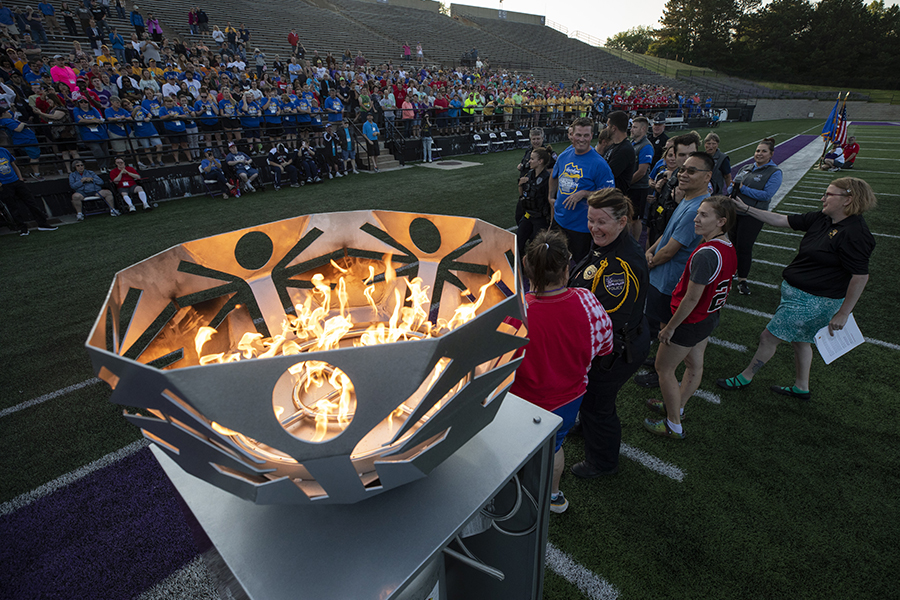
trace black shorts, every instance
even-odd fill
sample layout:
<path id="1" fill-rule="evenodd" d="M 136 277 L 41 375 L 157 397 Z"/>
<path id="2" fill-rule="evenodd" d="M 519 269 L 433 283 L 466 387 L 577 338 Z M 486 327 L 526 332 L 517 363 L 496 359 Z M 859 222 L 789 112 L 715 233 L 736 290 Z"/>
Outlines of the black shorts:
<path id="1" fill-rule="evenodd" d="M 283 135 L 283 128 L 281 123 L 268 123 L 267 121 L 264 125 L 265 134 L 270 137 L 279 137 Z"/>
<path id="2" fill-rule="evenodd" d="M 649 188 L 643 188 L 639 189 L 631 188 L 628 193 L 628 195 L 632 203 L 634 211 L 634 220 L 642 220 L 646 218 L 646 210 L 647 198 L 649 194 Z"/>
<path id="3" fill-rule="evenodd" d="M 379 144 L 377 140 L 372 141 L 367 139 L 366 142 L 367 154 L 371 156 L 375 156 L 377 157 L 380 153 Z"/>
<path id="4" fill-rule="evenodd" d="M 284 133 L 290 135 L 295 135 L 297 132 L 297 123 L 292 121 L 288 122 L 287 121 L 283 123 Z"/>
<path id="5" fill-rule="evenodd" d="M 671 304 L 671 295 L 664 294 L 657 290 L 653 285 L 649 285 L 647 294 L 645 314 L 651 324 L 657 323 L 661 324 L 666 323 L 670 320 L 672 315 Z"/>
<path id="6" fill-rule="evenodd" d="M 213 124 L 206 124 L 202 121 L 198 119 L 197 124 L 199 131 L 204 132 L 218 132 L 222 130 L 222 125 L 217 121 Z"/>
<path id="7" fill-rule="evenodd" d="M 717 326 L 719 322 L 719 312 L 717 311 L 708 316 L 702 321 L 695 323 L 683 323 L 676 328 L 671 339 L 671 343 L 688 348 L 694 347 L 699 343 L 710 336 Z"/>
<path id="8" fill-rule="evenodd" d="M 241 128 L 239 120 L 235 118 L 222 117 L 220 120 L 221 126 L 226 130 L 236 130 Z"/>

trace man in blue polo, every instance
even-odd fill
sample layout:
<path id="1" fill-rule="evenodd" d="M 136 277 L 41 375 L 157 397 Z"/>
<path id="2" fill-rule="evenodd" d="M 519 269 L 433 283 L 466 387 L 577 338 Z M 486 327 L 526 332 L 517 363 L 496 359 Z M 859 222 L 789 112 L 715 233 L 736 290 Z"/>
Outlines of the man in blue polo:
<path id="1" fill-rule="evenodd" d="M 343 120 L 343 116 L 344 106 L 340 98 L 337 97 L 337 89 L 333 87 L 329 89 L 329 97 L 324 100 L 323 109 L 327 116 L 327 122 L 334 124 L 340 124 Z"/>
<path id="2" fill-rule="evenodd" d="M 23 181 L 22 176 L 13 156 L 6 148 L 0 147 L 0 199 L 7 207 L 22 236 L 30 235 L 27 223 L 28 219 L 24 212 L 30 213 L 31 218 L 37 222 L 39 231 L 52 231 L 58 228 L 49 224 L 47 217 L 35 202 L 27 187 Z"/>
<path id="3" fill-rule="evenodd" d="M 575 262 L 579 262 L 590 250 L 592 238 L 587 225 L 587 198 L 593 191 L 615 186 L 613 174 L 607 163 L 591 146 L 593 122 L 589 117 L 575 119 L 571 126 L 570 139 L 572 145 L 560 154 L 553 169 L 549 185 L 549 200 L 553 208 L 553 219 L 561 228 L 567 237 L 569 249 Z"/>

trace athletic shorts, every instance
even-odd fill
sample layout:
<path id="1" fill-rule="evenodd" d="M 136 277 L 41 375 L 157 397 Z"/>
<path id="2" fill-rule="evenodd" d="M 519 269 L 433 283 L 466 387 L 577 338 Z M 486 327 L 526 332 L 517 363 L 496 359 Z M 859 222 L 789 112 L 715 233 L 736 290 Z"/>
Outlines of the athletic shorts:
<path id="1" fill-rule="evenodd" d="M 126 141 L 129 136 L 121 136 L 109 130 L 108 134 L 110 146 L 113 152 L 118 153 L 124 153 L 128 152 L 128 142 Z"/>
<path id="2" fill-rule="evenodd" d="M 583 395 L 552 411 L 552 412 L 563 419 L 563 422 L 556 434 L 555 439 L 555 448 L 554 452 L 558 452 L 566 436 L 574 425 L 583 399 Z"/>
<path id="3" fill-rule="evenodd" d="M 163 145 L 161 138 L 158 136 L 150 136 L 148 137 L 138 137 L 135 141 L 142 147 L 150 150 L 151 146 L 160 147 Z"/>
<path id="4" fill-rule="evenodd" d="M 240 123 L 238 119 L 232 118 L 223 117 L 219 119 L 222 126 L 225 130 L 236 130 L 241 128 Z"/>
<path id="5" fill-rule="evenodd" d="M 30 159 L 35 160 L 39 159 L 41 155 L 40 147 L 36 146 L 22 146 L 21 149 Z"/>
<path id="6" fill-rule="evenodd" d="M 702 321 L 695 323 L 683 323 L 677 327 L 671 339 L 671 343 L 687 348 L 691 348 L 710 336 L 719 323 L 719 312 L 717 311 L 708 316 Z"/>
<path id="7" fill-rule="evenodd" d="M 199 131 L 204 132 L 218 132 L 222 130 L 222 125 L 217 121 L 212 124 L 207 124 L 202 121 L 197 120 L 197 124 Z"/>

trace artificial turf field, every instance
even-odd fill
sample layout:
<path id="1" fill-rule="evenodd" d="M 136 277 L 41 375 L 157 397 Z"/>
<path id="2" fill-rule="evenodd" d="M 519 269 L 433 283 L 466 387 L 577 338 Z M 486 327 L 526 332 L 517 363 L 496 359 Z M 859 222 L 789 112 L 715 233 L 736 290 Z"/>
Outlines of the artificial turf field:
<path id="1" fill-rule="evenodd" d="M 900 248 L 900 176 L 897 127 L 850 125 L 863 150 L 851 175 L 868 180 L 879 197 L 879 207 L 865 216 L 877 241 L 868 285 L 854 313 L 863 333 L 873 340 L 827 366 L 815 355 L 812 371 L 812 402 L 802 402 L 772 394 L 767 387 L 792 383 L 793 365 L 790 348 L 784 345 L 747 390 L 719 393 L 714 379 L 737 374 L 750 360 L 760 333 L 777 304 L 781 270 L 794 256 L 801 237 L 765 227 L 755 250 L 750 297 L 733 294 L 714 337 L 730 344 L 708 346 L 701 397 L 687 404 L 686 441 L 655 438 L 641 429 L 645 400 L 659 393 L 627 383 L 617 402 L 627 448 L 656 458 L 676 480 L 623 456 L 618 477 L 586 483 L 566 474 L 561 485 L 572 505 L 565 514 L 552 516 L 548 538 L 557 548 L 608 583 L 607 594 L 624 598 L 896 598 L 894 570 L 898 560 L 900 465 L 896 366 L 900 357 L 900 317 L 894 307 L 898 288 L 893 268 Z M 452 171 L 414 168 L 374 175 L 352 176 L 315 186 L 221 200 L 193 197 L 164 203 L 153 213 L 91 218 L 51 233 L 0 236 L 0 270 L 5 281 L 0 296 L 5 312 L 0 377 L 0 411 L 81 383 L 94 376 L 83 344 L 116 271 L 180 242 L 306 213 L 373 208 L 476 216 L 503 227 L 513 226 L 516 170 L 521 150 L 468 158 L 484 165 Z M 105 384 L 87 385 L 18 411 L 0 414 L 0 502 L 6 503 L 140 439 L 140 432 L 123 419 Z M 5 503 L 0 518 L 0 598 L 85 598 L 54 585 L 46 577 L 63 575 L 36 562 L 10 562 L 30 541 L 9 527 L 15 512 Z M 734 164 L 750 156 L 758 140 L 774 134 L 779 143 L 799 133 L 817 133 L 823 123 L 800 120 L 725 124 L 716 129 Z M 819 210 L 821 194 L 836 174 L 809 171 L 778 207 L 779 213 Z M 548 569 L 544 597 L 553 600 L 600 597 Z M 98 598 L 123 596 L 115 573 L 83 574 Z M 62 531 L 44 550 L 45 561 L 55 561 L 74 542 Z M 92 509 L 104 508 L 111 529 L 123 517 L 100 496 L 92 498 Z M 567 465 L 582 459 L 581 439 L 573 435 L 566 441 Z M 117 540 L 109 551 L 128 557 L 129 546 L 153 544 L 153 540 Z M 34 574 L 30 595 L 8 593 Z M 178 598 L 198 597 L 186 590 Z"/>

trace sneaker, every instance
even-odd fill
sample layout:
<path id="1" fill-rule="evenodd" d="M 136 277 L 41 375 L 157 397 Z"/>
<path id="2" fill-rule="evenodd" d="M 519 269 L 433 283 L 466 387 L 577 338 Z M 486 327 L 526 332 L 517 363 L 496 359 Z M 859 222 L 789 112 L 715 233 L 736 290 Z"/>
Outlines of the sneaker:
<path id="1" fill-rule="evenodd" d="M 113 217 L 117 217 L 121 215 L 121 213 L 117 210 L 113 208 L 114 209 L 110 209 L 110 215 Z"/>
<path id="2" fill-rule="evenodd" d="M 248 182 L 248 183 L 245 184 L 246 189 L 250 191 L 250 192 L 254 192 L 256 191 L 253 185 Z"/>
<path id="3" fill-rule="evenodd" d="M 837 172 L 841 170 L 839 167 L 834 167 L 828 170 L 831 172 Z"/>
<path id="4" fill-rule="evenodd" d="M 637 375 L 633 378 L 635 383 L 641 386 L 649 389 L 659 387 L 659 378 L 658 374 L 654 371 L 643 375 Z"/>
<path id="5" fill-rule="evenodd" d="M 78 212 L 76 216 L 76 221 L 82 221 L 84 220 L 84 216 L 83 213 Z"/>
<path id="6" fill-rule="evenodd" d="M 59 228 L 58 227 L 52 226 L 48 224 L 49 225 L 39 226 L 37 229 L 40 231 L 55 231 Z"/>
<path id="7" fill-rule="evenodd" d="M 658 399 L 654 399 L 650 398 L 645 403 L 646 407 L 653 412 L 664 416 L 668 415 L 663 401 Z M 685 415 L 683 412 L 680 419 L 683 421 L 685 420 Z"/>
<path id="8" fill-rule="evenodd" d="M 374 171 L 375 172 L 377 173 L 381 171 L 377 168 L 375 168 Z"/>
<path id="9" fill-rule="evenodd" d="M 160 167 L 165 167 L 165 165 L 164 161 L 161 160 L 156 164 Z"/>
<path id="10" fill-rule="evenodd" d="M 738 288 L 738 292 L 742 295 L 749 295 L 751 294 L 747 280 L 742 280 L 744 281 L 739 281 L 737 286 Z"/>
<path id="11" fill-rule="evenodd" d="M 23 230 L 25 231 L 20 231 L 20 236 L 22 237 L 30 235 L 28 230 Z"/>
<path id="12" fill-rule="evenodd" d="M 318 183 L 322 181 L 321 177 L 316 176 L 314 180 L 315 183 Z"/>
<path id="13" fill-rule="evenodd" d="M 721 388 L 728 390 L 738 390 L 748 386 L 752 383 L 752 380 L 747 381 L 740 373 L 738 376 L 723 379 L 721 378 L 716 380 L 716 384 Z"/>
<path id="14" fill-rule="evenodd" d="M 313 183 L 314 182 L 313 178 L 310 177 L 306 179 L 306 183 L 309 184 Z M 318 181 L 319 180 L 317 176 L 316 181 Z"/>
<path id="15" fill-rule="evenodd" d="M 342 178 L 343 176 L 344 175 L 340 172 L 339 172 L 335 175 L 339 178 Z"/>
<path id="16" fill-rule="evenodd" d="M 139 161 L 138 164 L 138 168 L 141 169 L 145 169 L 149 168 L 148 166 Z"/>
<path id="17" fill-rule="evenodd" d="M 354 173 L 352 174 L 359 174 L 359 172 L 355 167 L 352 172 Z"/>
<path id="18" fill-rule="evenodd" d="M 151 210 L 153 209 L 152 205 L 145 203 L 143 205 L 143 209 L 146 210 Z"/>
<path id="19" fill-rule="evenodd" d="M 128 211 L 131 212 L 136 212 L 136 208 L 134 205 L 130 205 Z"/>
<path id="20" fill-rule="evenodd" d="M 551 496 L 550 508 L 551 512 L 559 514 L 565 512 L 569 505 L 569 503 L 565 497 L 563 492 L 560 490 L 555 499 Z"/>
<path id="21" fill-rule="evenodd" d="M 670 429 L 665 418 L 661 419 L 650 419 L 648 418 L 643 421 L 644 428 L 653 434 L 674 439 L 685 439 L 685 433 L 683 432 L 679 434 Z"/>
<path id="22" fill-rule="evenodd" d="M 273 186 L 275 191 L 277 191 L 281 189 L 281 187 L 276 185 L 277 186 Z"/>
<path id="23" fill-rule="evenodd" d="M 295 188 L 301 187 L 301 184 L 299 183 L 294 183 L 293 185 L 292 183 L 290 187 Z"/>

